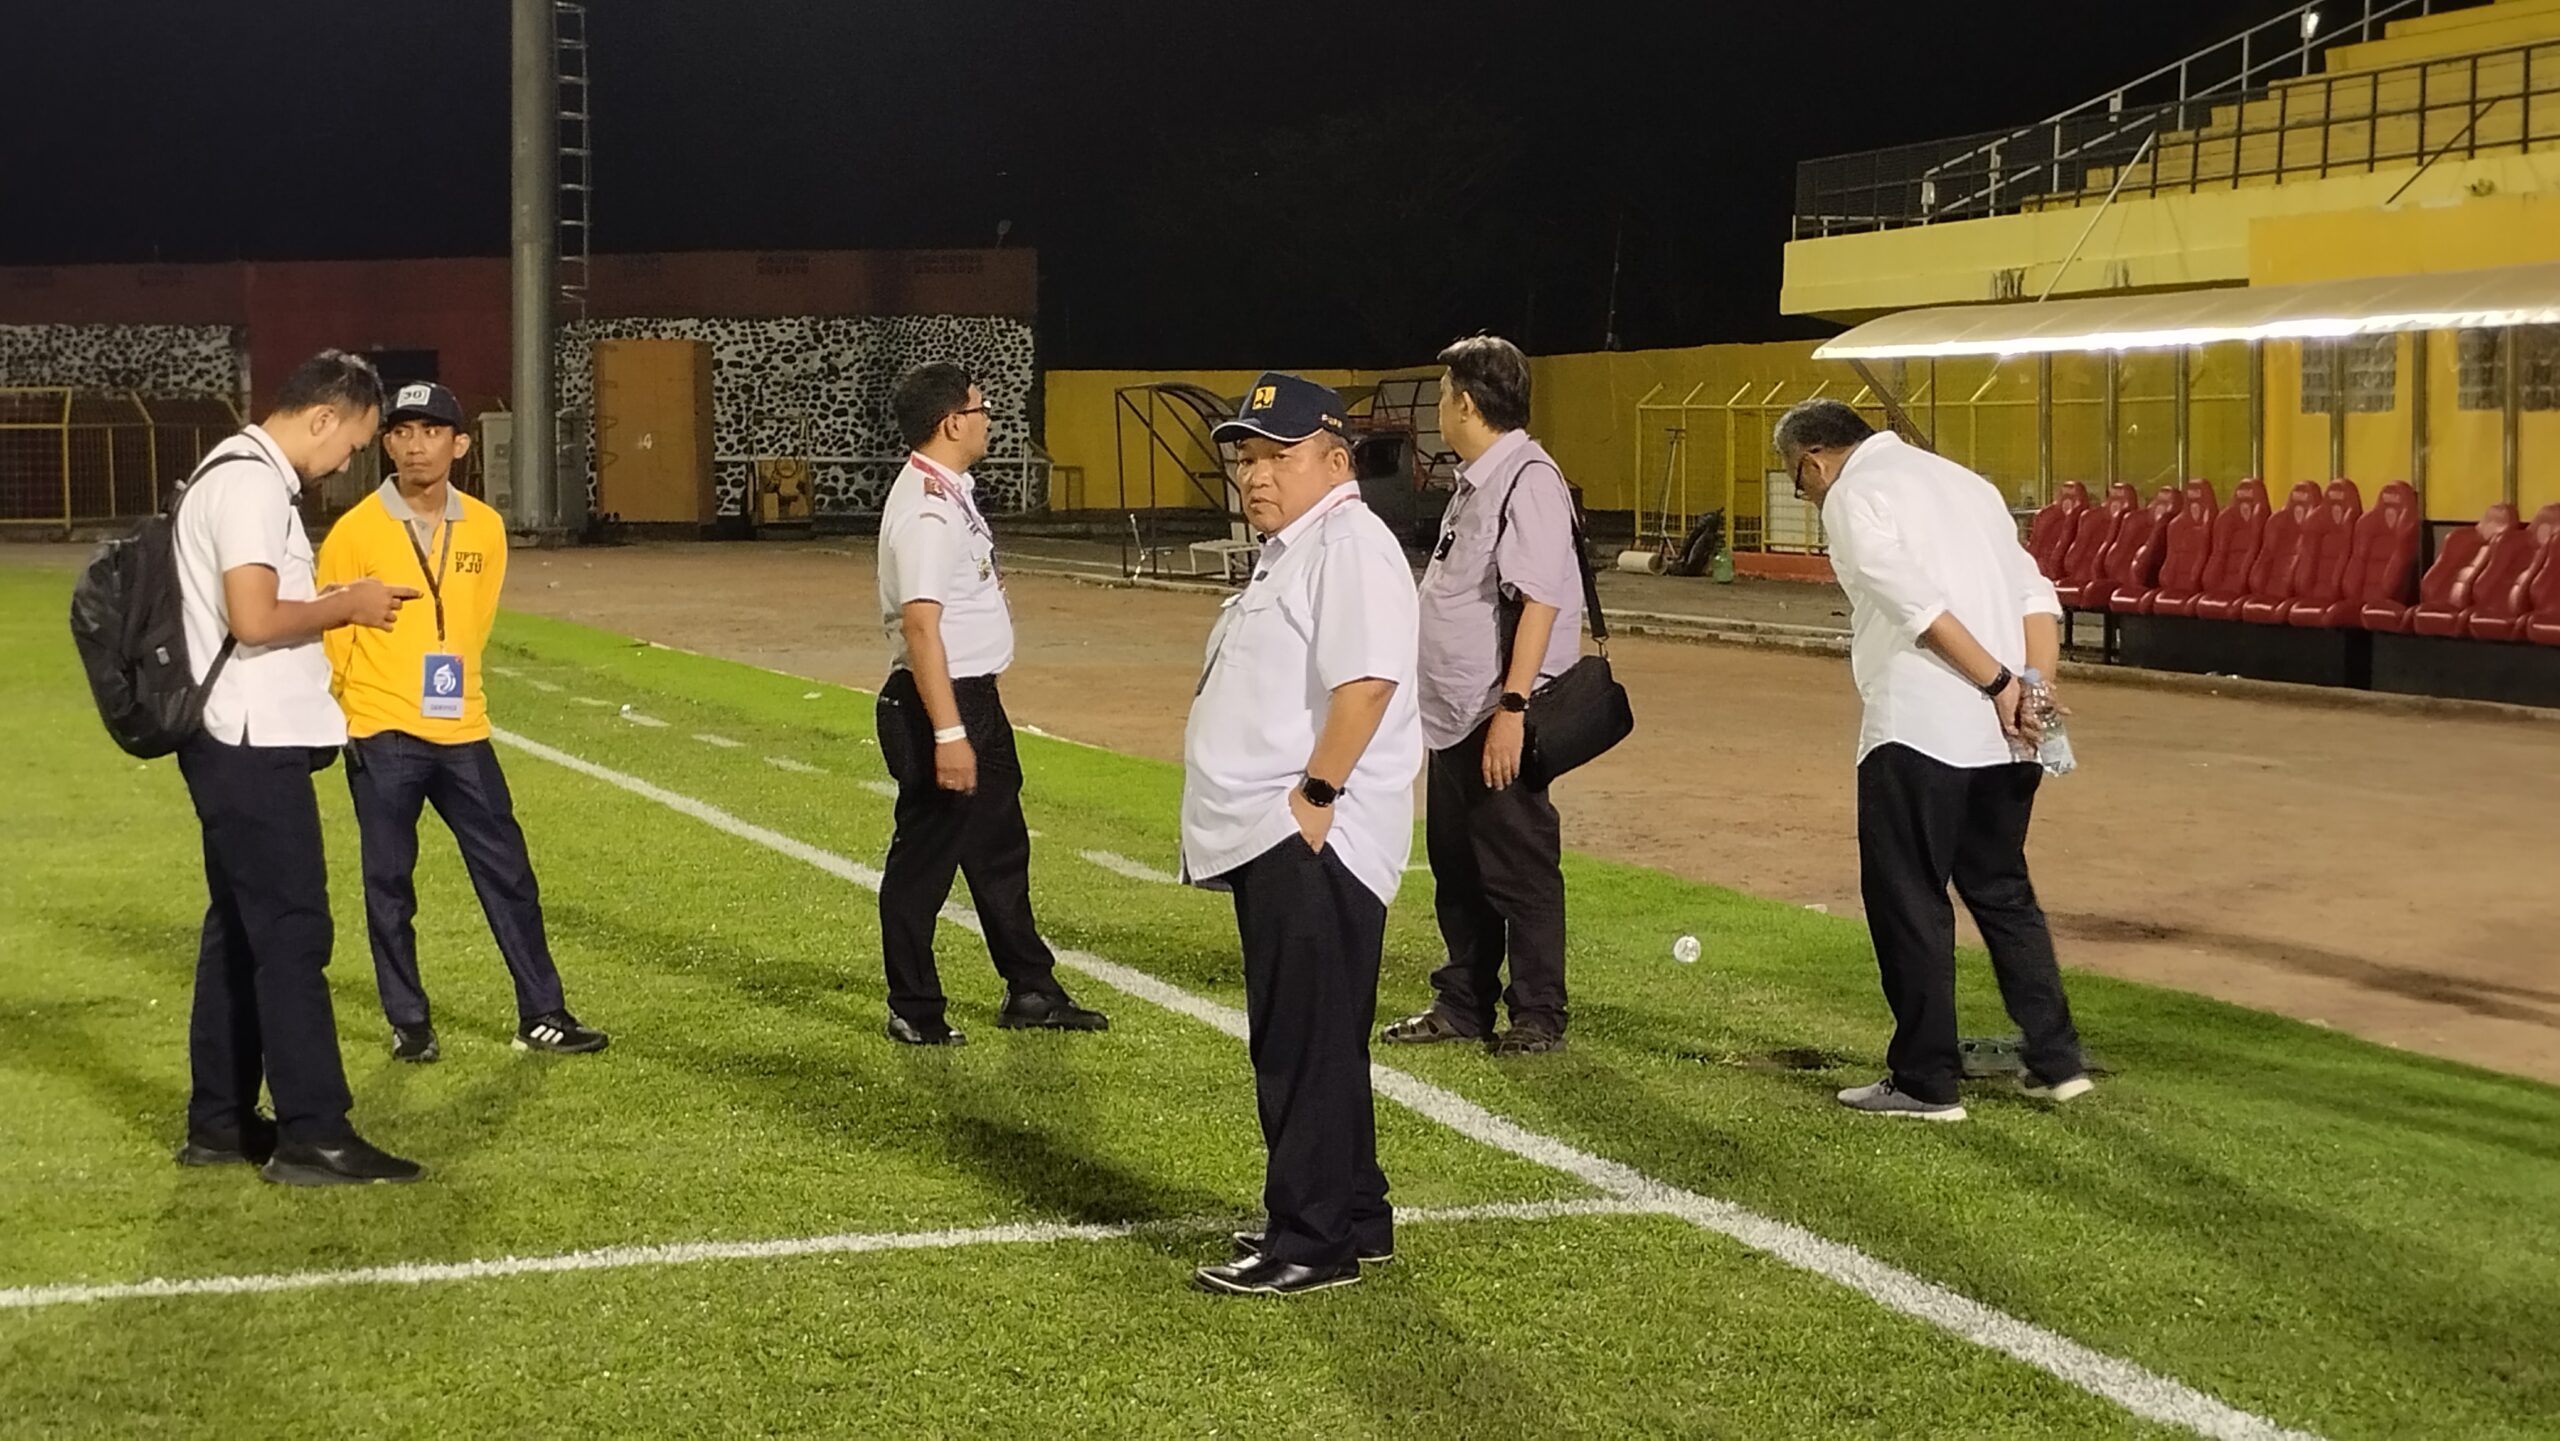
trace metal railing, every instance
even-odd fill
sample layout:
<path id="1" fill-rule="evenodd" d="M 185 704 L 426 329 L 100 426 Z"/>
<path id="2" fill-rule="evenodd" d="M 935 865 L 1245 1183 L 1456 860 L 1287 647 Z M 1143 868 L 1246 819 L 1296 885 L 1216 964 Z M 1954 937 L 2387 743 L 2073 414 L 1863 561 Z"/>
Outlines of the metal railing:
<path id="1" fill-rule="evenodd" d="M 97 393 L 65 387 L 0 388 L 0 524 L 40 524 L 65 527 L 133 519 L 156 512 L 206 451 L 241 427 L 241 418 L 228 400 L 209 397 L 149 399 L 130 393 Z"/>
<path id="2" fill-rule="evenodd" d="M 2214 112 L 2307 85 L 2319 58 L 2338 43 L 2359 43 L 2379 37 L 2386 22 L 2455 7 L 2440 0 L 2362 0 L 2351 9 L 2339 0 L 2315 0 L 2032 125 L 1806 161 L 1798 169 L 1794 233 L 1797 238 L 1894 228 L 2015 212 L 2046 196 L 2075 196 L 2089 188 L 2092 169 L 2128 165 L 2146 142 L 2212 126 Z M 2350 72 L 2329 82 L 2364 84 L 2368 74 Z"/>

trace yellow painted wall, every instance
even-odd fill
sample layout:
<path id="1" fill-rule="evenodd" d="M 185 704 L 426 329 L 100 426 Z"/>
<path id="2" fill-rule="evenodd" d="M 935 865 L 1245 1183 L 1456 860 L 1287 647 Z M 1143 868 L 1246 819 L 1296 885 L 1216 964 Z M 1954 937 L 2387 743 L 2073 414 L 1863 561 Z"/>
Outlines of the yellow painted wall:
<path id="1" fill-rule="evenodd" d="M 1182 478 L 1182 466 L 1164 452 L 1157 452 L 1156 492 L 1148 494 L 1146 428 L 1135 419 L 1120 423 L 1116 394 L 1122 387 L 1174 382 L 1197 384 L 1224 396 L 1242 396 L 1258 372 L 1243 370 L 1172 372 L 1052 370 L 1044 376 L 1046 443 L 1056 469 L 1050 504 L 1060 510 L 1127 509 L 1192 506 L 1210 508 L 1212 504 Z M 1339 387 L 1374 383 L 1375 373 L 1318 368 L 1296 372 L 1324 384 Z"/>
<path id="2" fill-rule="evenodd" d="M 2560 193 L 2487 196 L 2463 204 L 2372 209 L 2329 216 L 2261 220 L 2252 228 L 2250 282 L 2267 284 L 2459 270 L 2560 259 Z M 2428 370 L 2426 511 L 2432 520 L 2469 521 L 2502 496 L 2502 416 L 2498 410 L 2460 410 L 2454 336 L 2440 333 L 2422 342 Z M 2267 351 L 2269 481 L 2326 480 L 2329 462 L 2328 417 L 2300 415 L 2299 346 L 2270 344 Z M 2381 483 L 2410 478 L 2411 377 L 2421 343 L 2402 338 L 2394 411 L 2349 416 L 2346 471 L 2371 496 Z M 2524 511 L 2560 498 L 2560 412 L 2526 412 L 2521 416 L 2518 497 Z"/>
<path id="3" fill-rule="evenodd" d="M 1532 428 L 1596 511 L 1669 511 L 1683 519 L 1729 504 L 1737 520 L 1760 516 L 1762 476 L 1775 465 L 1767 434 L 1786 406 L 1818 394 L 1854 400 L 1864 387 L 1848 365 L 1812 361 L 1813 341 L 1532 357 Z M 1116 391 L 1127 386 L 1178 379 L 1237 395 L 1254 379 L 1247 371 L 1183 373 L 1052 371 L 1047 378 L 1047 444 L 1060 469 L 1052 504 L 1063 510 L 1209 505 L 1160 455 L 1159 488 L 1151 497 L 1144 488 L 1146 433 L 1134 422 L 1115 428 Z M 2038 504 L 2037 361 L 2029 359 L 1916 361 L 1883 372 L 1942 452 L 1982 473 L 2020 505 Z M 2245 346 L 2208 347 L 2191 353 L 2190 473 L 2213 480 L 2223 493 L 2248 470 Z M 2129 356 L 2119 376 L 2120 475 L 2145 493 L 2176 481 L 2174 356 Z M 2099 356 L 2062 356 L 2055 359 L 2054 478 L 2101 487 L 2105 474 L 2105 367 Z M 1392 372 L 1313 370 L 1304 374 L 1334 386 L 1369 386 Z M 1125 445 L 1134 489 L 1122 497 L 1116 456 Z M 1687 465 L 1673 467 L 1670 430 L 1683 429 Z M 1869 418 L 1883 424 L 1881 407 L 1868 403 Z"/>
<path id="4" fill-rule="evenodd" d="M 2405 165 L 2393 171 L 2153 197 L 2123 196 L 2113 206 L 2048 210 L 1873 233 L 1798 240 L 1787 245 L 1780 309 L 1789 314 L 1818 315 L 1845 322 L 1921 306 L 2034 298 L 2061 272 L 2055 295 L 2238 284 L 2252 275 L 2253 227 L 2275 217 L 2319 217 L 2316 224 L 2349 212 L 2376 211 L 2414 172 Z M 2485 187 L 2492 201 L 2560 191 L 2560 150 L 2439 162 L 2403 197 L 2403 207 L 2475 204 L 2474 187 Z M 2078 259 L 2063 265 L 2085 232 Z"/>

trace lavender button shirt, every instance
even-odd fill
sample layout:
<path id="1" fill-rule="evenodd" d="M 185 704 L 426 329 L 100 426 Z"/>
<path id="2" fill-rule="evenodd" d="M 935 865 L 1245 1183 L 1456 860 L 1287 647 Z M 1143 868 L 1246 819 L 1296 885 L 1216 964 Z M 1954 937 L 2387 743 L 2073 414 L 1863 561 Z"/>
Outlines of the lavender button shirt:
<path id="1" fill-rule="evenodd" d="M 1573 552 L 1571 497 L 1558 466 L 1525 431 L 1508 431 L 1478 459 L 1461 466 L 1433 559 L 1420 586 L 1419 698 L 1424 739 L 1432 750 L 1445 750 L 1462 742 L 1495 711 L 1503 686 L 1497 613 L 1498 588 L 1556 608 L 1559 612 L 1539 672 L 1540 683 L 1559 675 L 1579 658 L 1584 604 L 1580 570 Z M 1496 555 L 1497 519 L 1507 495 L 1510 518 Z"/>

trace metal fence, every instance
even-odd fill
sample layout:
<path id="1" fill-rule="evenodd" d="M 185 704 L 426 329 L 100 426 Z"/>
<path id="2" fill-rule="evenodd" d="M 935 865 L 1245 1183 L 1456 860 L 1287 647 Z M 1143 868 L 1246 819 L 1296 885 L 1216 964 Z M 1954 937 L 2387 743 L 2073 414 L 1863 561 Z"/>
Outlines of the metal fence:
<path id="1" fill-rule="evenodd" d="M 2442 7 L 2427 0 L 2365 0 L 2357 6 L 2307 4 L 2074 108 L 2030 125 L 1806 161 L 1798 169 L 1794 234 L 1800 238 L 1975 218 L 2097 196 L 2122 177 L 2127 194 L 2183 192 L 2266 179 L 2362 170 L 2443 153 L 2472 154 L 2560 139 L 2560 46 L 2549 43 L 2335 75 L 2313 73 L 2329 45 L 2379 39 L 2388 20 L 2424 15 Z"/>
<path id="2" fill-rule="evenodd" d="M 81 391 L 65 387 L 0 388 L 0 524 L 74 526 L 135 518 L 156 512 L 208 449 L 242 427 L 240 416 L 229 401 L 213 397 L 161 398 Z"/>

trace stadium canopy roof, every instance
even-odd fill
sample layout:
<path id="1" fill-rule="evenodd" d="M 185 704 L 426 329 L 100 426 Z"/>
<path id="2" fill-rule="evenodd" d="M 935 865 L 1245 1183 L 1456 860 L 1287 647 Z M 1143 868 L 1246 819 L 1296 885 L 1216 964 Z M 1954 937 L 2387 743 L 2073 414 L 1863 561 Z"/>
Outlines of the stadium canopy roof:
<path id="1" fill-rule="evenodd" d="M 1918 310 L 1870 320 L 1817 348 L 1815 359 L 1846 361 L 2133 350 L 2239 341 L 2329 338 L 2388 333 L 2560 323 L 2560 261 L 2463 271 Z"/>

